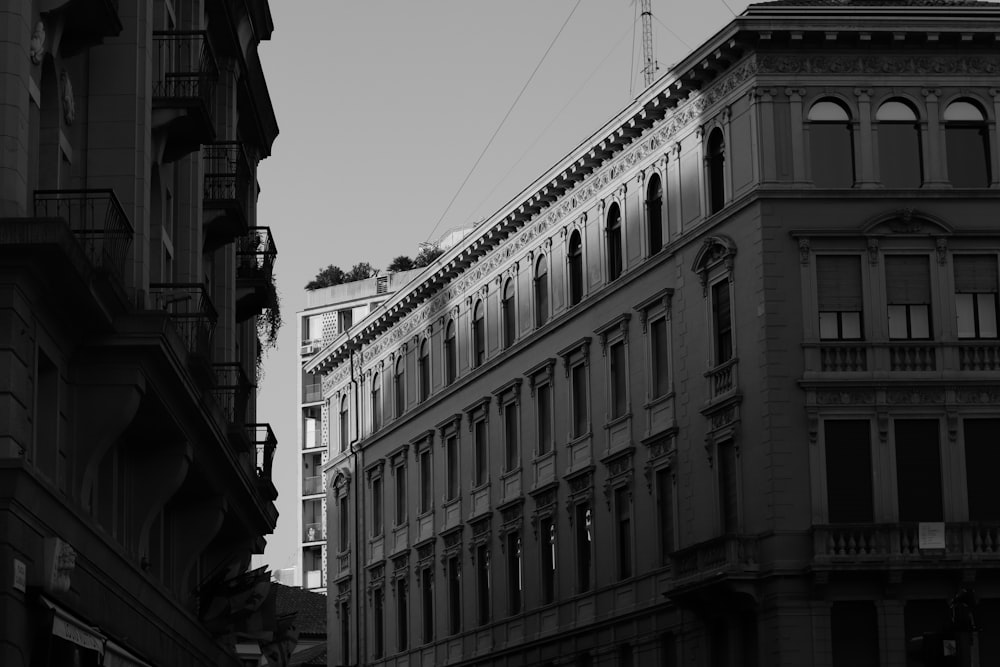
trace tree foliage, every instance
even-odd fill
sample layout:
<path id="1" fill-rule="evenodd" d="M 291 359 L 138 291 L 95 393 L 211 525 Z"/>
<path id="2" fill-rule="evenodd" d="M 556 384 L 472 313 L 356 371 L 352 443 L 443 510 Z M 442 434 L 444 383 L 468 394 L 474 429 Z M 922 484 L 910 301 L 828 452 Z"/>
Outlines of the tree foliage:
<path id="1" fill-rule="evenodd" d="M 413 259 L 405 255 L 401 255 L 394 258 L 387 268 L 387 271 L 392 272 L 408 271 L 416 267 Z"/>
<path id="2" fill-rule="evenodd" d="M 345 273 L 340 267 L 331 264 L 318 272 L 314 279 L 305 286 L 308 291 L 341 284 L 345 281 Z"/>
<path id="3" fill-rule="evenodd" d="M 345 275 L 343 282 L 351 282 L 365 279 L 377 276 L 377 270 L 373 268 L 371 264 L 367 262 L 356 263 Z"/>
<path id="4" fill-rule="evenodd" d="M 434 245 L 427 245 L 422 248 L 414 260 L 414 268 L 422 268 L 428 266 L 442 254 L 443 254 L 443 250 Z"/>

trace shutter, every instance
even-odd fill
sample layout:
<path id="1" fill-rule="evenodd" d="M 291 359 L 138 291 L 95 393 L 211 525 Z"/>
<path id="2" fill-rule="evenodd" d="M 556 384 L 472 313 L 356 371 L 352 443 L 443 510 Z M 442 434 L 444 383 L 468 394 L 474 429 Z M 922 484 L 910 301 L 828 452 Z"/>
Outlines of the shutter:
<path id="1" fill-rule="evenodd" d="M 888 304 L 896 305 L 909 304 L 930 304 L 930 281 L 928 260 L 927 256 L 891 255 L 885 257 L 886 291 Z"/>
<path id="2" fill-rule="evenodd" d="M 996 293 L 998 285 L 998 274 L 996 257 L 992 255 L 963 255 L 954 257 L 955 285 L 955 293 Z"/>
<path id="3" fill-rule="evenodd" d="M 817 265 L 818 307 L 819 312 L 862 312 L 862 291 L 860 265 L 860 256 L 816 256 Z"/>

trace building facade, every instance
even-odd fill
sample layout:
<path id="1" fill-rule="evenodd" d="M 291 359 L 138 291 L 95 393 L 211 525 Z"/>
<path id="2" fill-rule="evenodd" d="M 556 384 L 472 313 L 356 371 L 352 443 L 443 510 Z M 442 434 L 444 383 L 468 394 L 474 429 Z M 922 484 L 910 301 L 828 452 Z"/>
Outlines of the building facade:
<path id="1" fill-rule="evenodd" d="M 950 629 L 949 602 L 963 587 L 977 594 L 975 651 L 982 665 L 1000 660 L 1000 506 L 990 488 L 998 459 L 998 233 L 994 218 L 1000 186 L 996 41 L 1000 6 L 976 2 L 781 1 L 752 6 L 691 53 L 631 105 L 360 323 L 311 357 L 304 369 L 320 377 L 330 446 L 326 473 L 329 665 L 904 665 L 908 638 Z"/>
<path id="2" fill-rule="evenodd" d="M 278 520 L 270 467 L 277 441 L 268 425 L 256 422 L 255 381 L 261 352 L 279 320 L 272 270 L 276 250 L 270 229 L 257 225 L 257 163 L 268 156 L 278 128 L 256 50 L 273 28 L 267 0 L 216 3 L 197 0 L 13 0 L 1 10 L 0 210 L 0 503 L 0 664 L 11 667 L 54 665 L 238 665 L 233 638 L 243 628 L 238 616 L 260 601 L 228 599 L 236 582 L 256 583 L 258 576 L 239 578 Z"/>
<path id="3" fill-rule="evenodd" d="M 322 468 L 328 457 L 329 435 L 323 424 L 324 405 L 320 377 L 300 371 L 298 389 L 299 403 L 298 407 L 301 474 L 298 487 L 299 560 L 296 571 L 302 573 L 300 582 L 294 584 L 313 591 L 326 592 L 324 566 L 326 559 L 326 502 Z M 326 345 L 345 333 L 354 323 L 362 320 L 420 271 L 402 271 L 372 278 L 306 291 L 306 309 L 297 313 L 301 361 L 305 362 Z"/>

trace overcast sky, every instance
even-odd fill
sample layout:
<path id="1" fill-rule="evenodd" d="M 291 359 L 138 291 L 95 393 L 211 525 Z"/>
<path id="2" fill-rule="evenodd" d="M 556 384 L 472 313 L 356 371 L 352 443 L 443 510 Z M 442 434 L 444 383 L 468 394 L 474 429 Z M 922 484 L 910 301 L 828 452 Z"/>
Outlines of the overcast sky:
<path id="1" fill-rule="evenodd" d="M 277 349 L 268 352 L 258 399 L 258 420 L 271 423 L 279 441 L 274 472 L 280 496 L 278 528 L 269 539 L 264 561 L 275 570 L 296 564 L 299 530 L 296 524 L 297 479 L 301 474 L 300 444 L 296 442 L 298 345 L 295 318 L 305 305 L 304 285 L 328 263 L 347 269 L 364 260 L 383 270 L 396 255 L 416 255 L 418 243 L 488 217 L 607 122 L 642 92 L 641 37 L 637 1 L 611 0 L 269 0 L 276 30 L 270 42 L 261 43 L 260 53 L 280 129 L 272 155 L 259 166 L 258 224 L 272 228 L 278 251 L 276 270 L 284 324 Z M 744 10 L 748 2 L 733 0 L 652 0 L 654 47 L 661 74 Z M 476 169 L 471 169 L 550 45 L 551 49 Z M 468 183 L 448 208 L 466 177 Z"/>

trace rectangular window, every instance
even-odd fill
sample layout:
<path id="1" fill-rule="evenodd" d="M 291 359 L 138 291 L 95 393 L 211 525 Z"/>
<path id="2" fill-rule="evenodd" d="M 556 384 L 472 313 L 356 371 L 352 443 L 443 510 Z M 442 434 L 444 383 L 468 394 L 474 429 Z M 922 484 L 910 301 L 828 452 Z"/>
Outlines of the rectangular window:
<path id="1" fill-rule="evenodd" d="M 733 358 L 733 343 L 731 309 L 730 290 L 728 279 L 724 279 L 711 286 L 712 305 L 712 321 L 713 329 L 714 359 L 715 365 L 720 365 Z"/>
<path id="2" fill-rule="evenodd" d="M 372 431 L 378 430 L 382 425 L 382 394 L 380 385 L 381 379 L 376 375 L 371 395 L 372 423 Z"/>
<path id="3" fill-rule="evenodd" d="M 549 384 L 545 383 L 536 387 L 535 401 L 537 425 L 537 431 L 538 455 L 543 455 L 548 453 L 552 447 L 551 410 L 551 389 Z"/>
<path id="4" fill-rule="evenodd" d="M 486 625 L 490 619 L 491 606 L 490 597 L 490 551 L 488 545 L 484 544 L 476 547 L 476 571 L 478 611 L 478 625 Z"/>
<path id="5" fill-rule="evenodd" d="M 623 341 L 619 341 L 610 345 L 609 351 L 611 383 L 611 418 L 615 419 L 623 416 L 628 412 L 627 389 L 627 383 L 628 369 L 626 359 L 625 345 Z"/>
<path id="6" fill-rule="evenodd" d="M 506 553 L 507 559 L 508 593 L 509 611 L 511 615 L 519 613 L 522 607 L 523 587 L 522 556 L 522 544 L 519 532 L 512 532 L 507 535 Z"/>
<path id="7" fill-rule="evenodd" d="M 673 485 L 670 468 L 662 468 L 655 472 L 657 522 L 661 565 L 669 564 L 669 557 L 674 549 Z"/>
<path id="8" fill-rule="evenodd" d="M 589 431 L 588 422 L 586 370 L 585 364 L 579 363 L 571 368 L 572 418 L 573 437 L 581 437 Z"/>
<path id="9" fill-rule="evenodd" d="M 456 435 L 449 435 L 446 440 L 447 491 L 447 500 L 451 500 L 456 499 L 460 491 L 459 478 L 459 458 L 458 439 Z"/>
<path id="10" fill-rule="evenodd" d="M 408 646 L 408 595 L 407 584 L 405 580 L 398 580 L 396 583 L 396 599 L 397 607 L 396 611 L 397 631 L 397 650 L 402 651 L 406 650 Z"/>
<path id="11" fill-rule="evenodd" d="M 349 602 L 343 601 L 339 603 L 340 615 L 339 613 L 340 624 L 341 656 L 343 664 L 348 664 L 350 661 L 350 639 L 351 635 L 350 628 L 350 620 L 349 616 L 350 610 Z"/>
<path id="12" fill-rule="evenodd" d="M 384 592 L 382 588 L 377 588 L 373 593 L 373 606 L 372 608 L 373 620 L 372 654 L 374 658 L 381 658 L 383 653 L 384 635 Z"/>
<path id="13" fill-rule="evenodd" d="M 406 469 L 406 465 L 399 465 L 394 468 L 395 478 L 395 520 L 394 525 L 398 526 L 403 524 L 406 520 L 407 516 L 407 496 Z"/>
<path id="14" fill-rule="evenodd" d="M 738 473 L 736 451 L 732 442 L 728 442 L 717 445 L 717 455 L 719 466 L 718 472 L 720 517 L 723 534 L 734 534 L 738 532 L 738 482 L 737 477 Z"/>
<path id="15" fill-rule="evenodd" d="M 934 522 L 943 520 L 941 467 L 938 436 L 938 420 L 896 420 L 895 425 L 895 447 L 899 522 Z"/>
<path id="16" fill-rule="evenodd" d="M 885 259 L 886 291 L 889 337 L 895 340 L 927 340 L 931 338 L 930 320 L 931 290 L 928 258 L 924 256 L 898 255 L 887 255 Z"/>
<path id="17" fill-rule="evenodd" d="M 540 565 L 541 577 L 541 600 L 543 604 L 552 603 L 555 599 L 556 544 L 556 534 L 555 525 L 552 517 L 543 517 L 539 523 Z"/>
<path id="18" fill-rule="evenodd" d="M 575 515 L 576 548 L 577 564 L 577 586 L 578 592 L 590 591 L 592 575 L 592 555 L 593 535 L 592 512 L 589 503 L 584 503 L 576 506 Z"/>
<path id="19" fill-rule="evenodd" d="M 478 419 L 474 425 L 474 450 L 475 464 L 474 485 L 479 486 L 484 484 L 489 480 L 488 453 L 487 426 L 485 419 Z"/>
<path id="20" fill-rule="evenodd" d="M 614 493 L 617 535 L 618 576 L 620 580 L 632 577 L 632 544 L 631 521 L 631 504 L 629 488 L 622 487 L 617 489 Z"/>
<path id="21" fill-rule="evenodd" d="M 382 480 L 380 476 L 371 481 L 372 507 L 372 537 L 377 537 L 383 535 L 383 501 Z"/>
<path id="22" fill-rule="evenodd" d="M 519 461 L 518 422 L 517 406 L 515 402 L 510 402 L 504 405 L 504 433 L 505 471 L 511 471 L 518 467 Z"/>
<path id="23" fill-rule="evenodd" d="M 453 635 L 461 632 L 461 617 L 462 619 L 461 602 L 460 562 L 458 556 L 452 556 L 448 558 L 448 588 L 449 610 L 449 633 Z"/>
<path id="24" fill-rule="evenodd" d="M 828 420 L 824 424 L 826 460 L 827 496 L 828 519 L 830 523 L 869 523 L 873 521 L 874 512 L 870 425 L 867 420 Z"/>
<path id="25" fill-rule="evenodd" d="M 431 453 L 429 449 L 420 453 L 419 458 L 420 480 L 420 515 L 430 511 L 432 503 L 433 491 L 433 486 L 431 460 Z"/>
<path id="26" fill-rule="evenodd" d="M 349 414 L 346 399 L 342 399 L 341 408 L 339 415 L 340 450 L 341 452 L 345 452 L 349 445 Z"/>
<path id="27" fill-rule="evenodd" d="M 833 667 L 878 667 L 880 651 L 879 646 L 877 610 L 873 602 L 866 601 L 843 601 L 832 603 L 830 611 L 830 626 Z"/>
<path id="28" fill-rule="evenodd" d="M 968 515 L 970 521 L 1000 521 L 1000 506 L 996 494 L 996 473 L 1000 468 L 1000 419 L 966 419 L 963 424 L 965 451 L 966 477 L 968 497 Z"/>
<path id="29" fill-rule="evenodd" d="M 668 346 L 666 320 L 662 318 L 650 323 L 650 334 L 653 393 L 654 398 L 660 397 L 669 393 L 670 388 L 668 362 Z"/>
<path id="30" fill-rule="evenodd" d="M 420 579 L 422 607 L 422 623 L 423 631 L 422 640 L 424 644 L 432 642 L 434 637 L 434 631 L 433 571 L 433 567 L 427 567 L 422 570 Z"/>
<path id="31" fill-rule="evenodd" d="M 860 256 L 835 256 L 817 255 L 816 260 L 817 288 L 817 297 L 819 317 L 820 338 L 824 340 L 862 340 L 862 289 Z"/>
<path id="32" fill-rule="evenodd" d="M 342 553 L 347 551 L 349 547 L 349 525 L 348 496 L 343 495 L 338 498 L 338 509 L 339 533 L 338 537 L 339 547 L 339 552 Z"/>
<path id="33" fill-rule="evenodd" d="M 997 261 L 995 255 L 955 255 L 954 260 L 955 283 L 958 338 L 993 339 L 998 337 L 997 309 L 998 281 Z"/>

